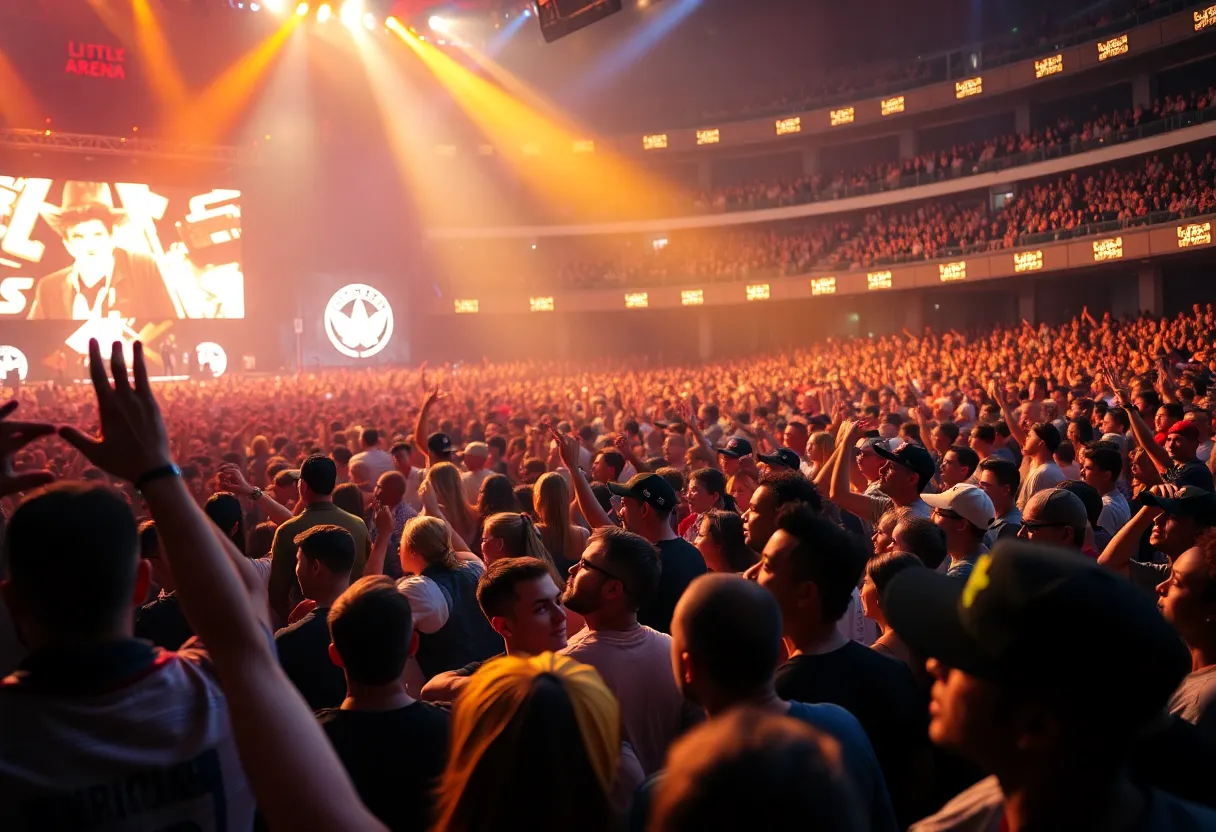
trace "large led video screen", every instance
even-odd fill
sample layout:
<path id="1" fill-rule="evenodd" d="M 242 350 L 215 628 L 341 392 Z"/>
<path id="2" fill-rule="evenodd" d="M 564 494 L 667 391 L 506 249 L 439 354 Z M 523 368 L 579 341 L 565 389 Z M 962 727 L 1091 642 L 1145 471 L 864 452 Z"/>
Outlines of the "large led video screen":
<path id="1" fill-rule="evenodd" d="M 0 176 L 0 324 L 7 320 L 95 321 L 97 329 L 119 328 L 136 332 L 148 324 L 185 319 L 241 319 L 246 316 L 241 253 L 241 194 L 237 190 L 162 188 L 145 184 L 59 180 Z"/>

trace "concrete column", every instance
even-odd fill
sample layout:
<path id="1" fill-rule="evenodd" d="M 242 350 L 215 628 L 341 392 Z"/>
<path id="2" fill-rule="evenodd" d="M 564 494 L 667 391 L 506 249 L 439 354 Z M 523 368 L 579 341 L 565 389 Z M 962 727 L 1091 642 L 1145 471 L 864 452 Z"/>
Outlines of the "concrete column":
<path id="1" fill-rule="evenodd" d="M 697 323 L 698 327 L 698 358 L 702 361 L 709 361 L 713 356 L 713 346 L 712 327 L 709 313 L 702 309 L 698 314 L 698 319 Z"/>
<path id="2" fill-rule="evenodd" d="M 712 169 L 709 159 L 704 157 L 697 160 L 697 166 L 696 170 L 697 178 L 697 185 L 700 190 L 705 191 L 712 190 L 714 186 L 713 182 Z"/>
<path id="3" fill-rule="evenodd" d="M 1150 107 L 1152 103 L 1152 85 L 1150 76 L 1147 73 L 1135 75 L 1132 80 L 1132 90 L 1133 106 Z"/>
<path id="4" fill-rule="evenodd" d="M 1163 281 L 1160 267 L 1155 264 L 1141 264 L 1138 274 L 1138 311 L 1147 312 L 1154 316 L 1162 316 L 1164 307 L 1163 300 Z"/>
<path id="5" fill-rule="evenodd" d="M 802 173 L 808 176 L 813 175 L 819 172 L 819 155 L 817 147 L 807 147 L 803 149 L 802 158 Z"/>
<path id="6" fill-rule="evenodd" d="M 1015 109 L 1015 130 L 1019 133 L 1029 133 L 1031 129 L 1030 106 L 1028 102 L 1018 105 Z"/>
<path id="7" fill-rule="evenodd" d="M 903 308 L 903 316 L 902 327 L 917 337 L 922 335 L 924 327 L 924 296 L 922 292 L 904 292 L 899 295 L 899 299 Z"/>
<path id="8" fill-rule="evenodd" d="M 899 135 L 899 150 L 901 159 L 910 159 L 915 157 L 918 153 L 918 145 L 916 132 L 910 129 L 901 132 Z"/>
<path id="9" fill-rule="evenodd" d="M 1032 324 L 1037 324 L 1036 314 L 1035 291 L 1033 282 L 1027 282 L 1019 285 L 1017 297 L 1018 303 L 1018 314 L 1019 320 L 1025 320 Z"/>

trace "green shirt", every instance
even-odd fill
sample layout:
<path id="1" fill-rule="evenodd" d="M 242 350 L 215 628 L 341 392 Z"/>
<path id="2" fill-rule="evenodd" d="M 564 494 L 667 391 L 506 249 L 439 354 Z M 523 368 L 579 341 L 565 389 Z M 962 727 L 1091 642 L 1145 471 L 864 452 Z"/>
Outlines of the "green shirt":
<path id="1" fill-rule="evenodd" d="M 272 547 L 271 572 L 269 582 L 269 597 L 272 609 L 281 620 L 285 622 L 293 606 L 293 594 L 298 600 L 299 592 L 295 571 L 298 546 L 293 542 L 298 535 L 316 526 L 333 525 L 346 529 L 354 537 L 356 555 L 351 574 L 351 582 L 361 578 L 371 547 L 367 526 L 364 520 L 339 508 L 331 502 L 312 503 L 300 514 L 284 522 L 277 528 Z"/>

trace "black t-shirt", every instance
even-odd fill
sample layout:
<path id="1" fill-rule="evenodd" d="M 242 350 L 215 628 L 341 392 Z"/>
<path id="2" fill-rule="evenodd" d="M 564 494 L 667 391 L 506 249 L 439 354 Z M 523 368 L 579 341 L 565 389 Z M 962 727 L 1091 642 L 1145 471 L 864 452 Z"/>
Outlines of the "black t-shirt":
<path id="1" fill-rule="evenodd" d="M 662 568 L 657 589 L 652 598 L 638 610 L 638 620 L 642 624 L 663 633 L 670 633 L 671 622 L 676 604 L 691 581 L 708 570 L 699 550 L 682 538 L 674 538 L 656 543 L 660 556 Z"/>
<path id="2" fill-rule="evenodd" d="M 1192 460 L 1184 464 L 1175 466 L 1162 477 L 1167 482 L 1180 487 L 1190 485 L 1211 493 L 1215 490 L 1213 476 L 1207 466 L 1197 460 Z"/>
<path id="3" fill-rule="evenodd" d="M 186 619 L 175 594 L 167 594 L 159 597 L 141 607 L 136 614 L 134 634 L 136 638 L 148 640 L 157 646 L 167 650 L 176 651 L 195 634 Z"/>
<path id="4" fill-rule="evenodd" d="M 812 703 L 831 703 L 843 707 L 855 716 L 867 733 L 883 771 L 901 828 L 924 816 L 926 795 L 918 792 L 915 778 L 918 755 L 929 751 L 927 702 L 918 690 L 909 669 L 902 663 L 852 641 L 827 654 L 795 656 L 779 668 L 776 677 L 777 694 L 784 699 Z"/>
<path id="5" fill-rule="evenodd" d="M 446 764 L 450 718 L 448 712 L 423 702 L 416 703 L 392 711 L 324 710 L 317 713 L 317 719 L 343 763 L 363 802 L 373 814 L 395 832 L 423 832 L 431 827 L 434 787 Z"/>
<path id="6" fill-rule="evenodd" d="M 340 707 L 346 695 L 345 673 L 332 662 L 327 651 L 331 641 L 327 620 L 329 608 L 317 608 L 296 622 L 278 631 L 275 636 L 275 644 L 281 666 L 314 711 Z"/>

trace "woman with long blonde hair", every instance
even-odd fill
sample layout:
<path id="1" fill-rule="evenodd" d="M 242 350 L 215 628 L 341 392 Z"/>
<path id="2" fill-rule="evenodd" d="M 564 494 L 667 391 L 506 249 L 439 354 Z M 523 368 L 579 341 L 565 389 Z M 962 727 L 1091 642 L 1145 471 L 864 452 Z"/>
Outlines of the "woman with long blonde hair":
<path id="1" fill-rule="evenodd" d="M 535 508 L 539 520 L 537 527 L 552 561 L 563 576 L 567 574 L 572 565 L 581 558 L 590 535 L 588 530 L 572 522 L 570 517 L 571 495 L 570 488 L 565 478 L 557 473 L 547 473 L 538 480 L 535 487 Z"/>
<path id="2" fill-rule="evenodd" d="M 459 471 L 452 463 L 440 462 L 427 470 L 427 482 L 434 493 L 443 516 L 465 543 L 471 548 L 478 546 L 480 518 L 477 508 L 467 501 Z"/>
<path id="3" fill-rule="evenodd" d="M 455 551 L 447 524 L 440 517 L 420 516 L 408 520 L 402 532 L 399 556 L 403 571 L 407 575 L 397 585 L 410 601 L 419 642 L 416 658 L 425 678 L 495 656 L 503 651 L 503 639 L 491 628 L 477 601 L 475 590 L 485 567 L 475 554 Z"/>
<path id="4" fill-rule="evenodd" d="M 610 800 L 621 761 L 620 710 L 617 701 L 593 668 L 552 652 L 530 658 L 502 657 L 488 662 L 472 675 L 454 705 L 449 760 L 438 789 L 435 832 L 488 832 L 508 826 L 540 832 L 565 832 L 574 828 L 588 832 L 606 832 L 619 828 L 620 820 Z M 544 784 L 544 800 L 520 800 L 521 795 L 534 794 L 538 784 Z M 502 813 L 509 806 L 509 823 Z"/>

